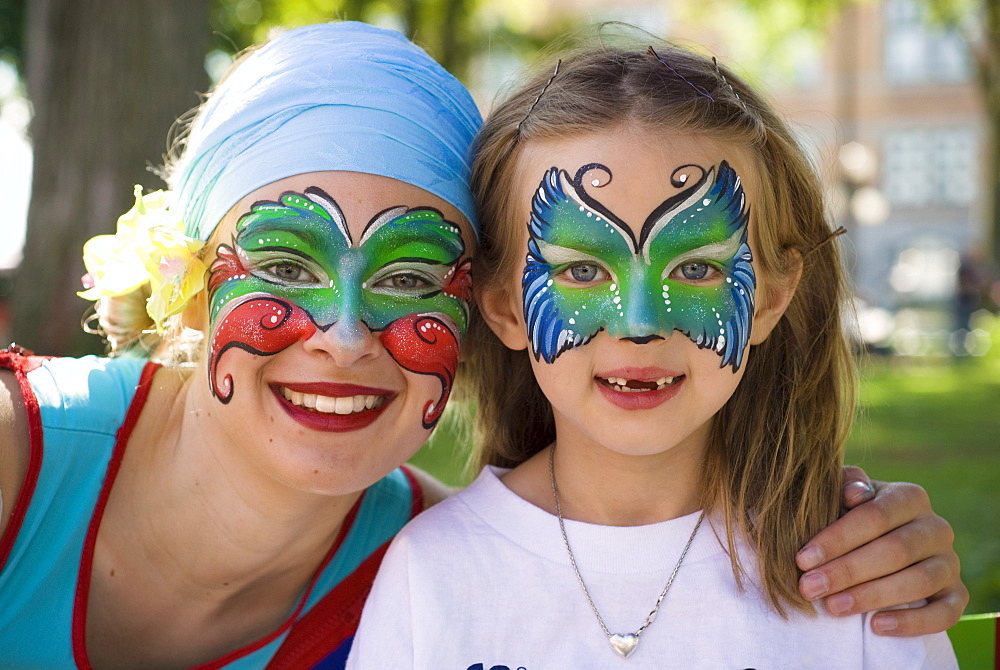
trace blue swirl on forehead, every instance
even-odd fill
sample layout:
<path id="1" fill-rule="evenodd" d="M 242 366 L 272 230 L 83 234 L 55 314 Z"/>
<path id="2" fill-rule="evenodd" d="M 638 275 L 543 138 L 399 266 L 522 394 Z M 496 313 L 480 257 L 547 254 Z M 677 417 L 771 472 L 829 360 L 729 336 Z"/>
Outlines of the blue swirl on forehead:
<path id="1" fill-rule="evenodd" d="M 249 55 L 215 87 L 192 127 L 185 152 L 170 180 L 177 208 L 190 236 L 207 240 L 222 217 L 243 197 L 266 184 L 294 175 L 319 171 L 352 171 L 388 177 L 417 186 L 456 207 L 476 228 L 473 200 L 469 187 L 472 140 L 483 120 L 471 96 L 461 83 L 401 34 L 354 21 L 306 26 L 285 31 Z"/>

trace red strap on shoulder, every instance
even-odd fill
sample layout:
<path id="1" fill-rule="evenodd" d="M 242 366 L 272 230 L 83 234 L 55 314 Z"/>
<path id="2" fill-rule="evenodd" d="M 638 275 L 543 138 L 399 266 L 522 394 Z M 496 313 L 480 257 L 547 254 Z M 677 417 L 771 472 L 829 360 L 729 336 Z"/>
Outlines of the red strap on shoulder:
<path id="1" fill-rule="evenodd" d="M 25 477 L 13 508 L 9 522 L 0 540 L 0 570 L 4 566 L 21 527 L 35 489 L 41 468 L 43 453 L 42 425 L 38 400 L 26 377 L 27 373 L 41 366 L 48 357 L 33 356 L 29 351 L 13 346 L 0 352 L 0 366 L 14 371 L 20 389 L 28 422 L 29 446 L 29 454 Z"/>
<path id="2" fill-rule="evenodd" d="M 360 622 L 361 614 L 379 567 L 391 541 L 391 538 L 376 550 L 352 573 L 330 592 L 296 623 L 268 666 L 268 670 L 305 670 L 313 667 L 336 652 L 344 652 L 342 645 L 354 635 Z M 409 482 L 412 498 L 410 519 L 424 509 L 423 489 L 410 469 L 403 465 L 401 469 Z"/>
<path id="3" fill-rule="evenodd" d="M 297 622 L 268 666 L 268 670 L 305 670 L 314 666 L 341 647 L 346 640 L 353 637 L 359 624 L 362 611 L 379 566 L 389 545 L 388 540 Z"/>

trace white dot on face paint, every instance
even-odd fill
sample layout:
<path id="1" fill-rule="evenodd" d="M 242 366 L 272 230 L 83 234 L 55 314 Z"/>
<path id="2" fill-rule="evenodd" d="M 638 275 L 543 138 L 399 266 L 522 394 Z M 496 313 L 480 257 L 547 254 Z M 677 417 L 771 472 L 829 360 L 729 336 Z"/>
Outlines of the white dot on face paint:
<path id="1" fill-rule="evenodd" d="M 592 183 L 592 186 L 597 187 L 600 185 L 600 181 L 597 179 L 593 179 L 591 183 Z"/>
<path id="2" fill-rule="evenodd" d="M 704 206 L 708 206 L 711 202 L 711 200 L 707 198 L 703 200 L 702 203 Z"/>
<path id="3" fill-rule="evenodd" d="M 572 325 L 575 325 L 575 319 L 571 318 L 567 321 Z"/>

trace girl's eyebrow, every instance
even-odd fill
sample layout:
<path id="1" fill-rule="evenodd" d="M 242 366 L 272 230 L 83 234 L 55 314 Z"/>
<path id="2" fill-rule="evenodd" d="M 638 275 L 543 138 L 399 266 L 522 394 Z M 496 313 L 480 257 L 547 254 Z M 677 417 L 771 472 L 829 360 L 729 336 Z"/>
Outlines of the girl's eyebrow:
<path id="1" fill-rule="evenodd" d="M 551 265 L 560 265 L 564 263 L 585 261 L 606 262 L 600 256 L 601 251 L 592 253 L 579 248 L 570 247 L 548 243 L 543 240 L 537 240 L 540 255 Z"/>

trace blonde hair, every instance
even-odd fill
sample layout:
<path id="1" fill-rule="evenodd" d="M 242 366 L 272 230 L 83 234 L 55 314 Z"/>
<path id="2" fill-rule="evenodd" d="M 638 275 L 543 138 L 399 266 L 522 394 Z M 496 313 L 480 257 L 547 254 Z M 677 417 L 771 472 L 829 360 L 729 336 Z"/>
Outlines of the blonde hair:
<path id="1" fill-rule="evenodd" d="M 771 106 L 737 76 L 701 55 L 673 45 L 658 45 L 655 54 L 609 46 L 591 47 L 563 57 L 557 76 L 548 67 L 491 112 L 479 136 L 472 178 L 482 229 L 475 270 L 477 290 L 504 291 L 515 268 L 523 265 L 521 210 L 524 203 L 511 202 L 518 183 L 520 154 L 530 142 L 613 130 L 625 124 L 649 131 L 696 134 L 743 147 L 756 169 L 757 197 L 752 214 L 756 229 L 755 267 L 765 292 L 769 281 L 787 279 L 802 258 L 802 278 L 787 310 L 771 334 L 748 358 L 744 377 L 730 400 L 715 416 L 702 479 L 704 509 L 722 516 L 735 579 L 742 588 L 744 572 L 735 539 L 742 536 L 756 552 L 762 586 L 773 609 L 785 616 L 787 606 L 811 613 L 811 606 L 798 594 L 794 555 L 801 545 L 836 518 L 839 508 L 842 448 L 853 415 L 855 374 L 853 358 L 842 329 L 841 314 L 848 294 L 836 244 L 828 244 L 831 234 L 818 177 L 788 127 Z M 476 319 L 467 338 L 471 393 L 477 404 L 476 440 L 479 463 L 510 467 L 520 464 L 555 440 L 552 410 L 532 374 L 528 354 L 509 350 Z"/>

